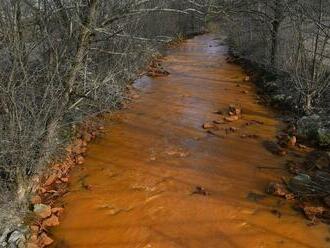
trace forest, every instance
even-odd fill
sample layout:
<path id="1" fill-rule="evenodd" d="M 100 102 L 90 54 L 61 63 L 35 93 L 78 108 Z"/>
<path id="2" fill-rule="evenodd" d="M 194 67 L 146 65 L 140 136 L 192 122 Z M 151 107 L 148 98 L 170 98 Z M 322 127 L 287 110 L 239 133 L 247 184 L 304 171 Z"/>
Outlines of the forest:
<path id="1" fill-rule="evenodd" d="M 330 145 L 330 0 L 120 0 L 0 0 L 0 208 L 0 247 L 26 247 L 10 243 L 6 238 L 23 223 L 31 213 L 31 196 L 35 194 L 41 179 L 54 161 L 59 161 L 66 156 L 66 149 L 73 139 L 75 128 L 88 119 L 120 110 L 128 99 L 127 91 L 131 84 L 150 63 L 159 57 L 168 44 L 207 33 L 213 33 L 222 37 L 229 48 L 230 60 L 245 68 L 253 82 L 263 91 L 271 105 L 286 112 L 296 123 L 297 135 L 309 145 L 328 152 Z M 324 194 L 329 194 L 330 188 L 325 185 Z M 215 31 L 210 26 L 217 26 Z"/>

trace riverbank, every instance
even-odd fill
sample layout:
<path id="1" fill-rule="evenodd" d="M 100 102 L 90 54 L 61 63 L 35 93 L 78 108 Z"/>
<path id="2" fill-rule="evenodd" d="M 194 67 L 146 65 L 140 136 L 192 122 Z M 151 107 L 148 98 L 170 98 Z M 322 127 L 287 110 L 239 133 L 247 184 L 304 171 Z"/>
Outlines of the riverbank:
<path id="1" fill-rule="evenodd" d="M 53 242 L 49 235 L 49 228 L 60 224 L 60 217 L 64 210 L 63 206 L 56 206 L 59 199 L 64 196 L 67 192 L 71 170 L 77 166 L 84 164 L 88 143 L 95 141 L 96 137 L 102 135 L 104 116 L 110 112 L 108 112 L 91 117 L 64 130 L 66 142 L 65 141 L 66 148 L 60 151 L 54 162 L 49 165 L 44 171 L 33 178 L 33 188 L 29 195 L 26 206 L 22 206 L 22 216 L 16 216 L 18 220 L 9 227 L 8 225 L 0 237 L 0 247 L 32 247 L 45 247 L 51 245 Z M 151 77 L 160 77 L 167 76 L 168 72 L 163 68 L 160 62 L 161 56 L 160 51 L 172 47 L 176 47 L 190 37 L 197 35 L 197 33 L 186 36 L 180 35 L 165 43 L 159 48 L 159 52 L 153 54 L 146 66 L 136 73 L 136 77 L 140 77 L 144 75 Z M 131 87 L 131 82 L 128 82 L 125 90 L 125 96 L 116 110 L 122 109 L 126 109 L 131 102 L 139 97 L 136 91 Z"/>
<path id="2" fill-rule="evenodd" d="M 257 64 L 236 56 L 232 55 L 226 59 L 228 63 L 234 63 L 242 66 L 248 75 L 248 79 L 255 83 L 259 90 L 260 99 L 262 103 L 270 106 L 280 111 L 283 119 L 288 124 L 285 128 L 279 132 L 274 142 L 285 155 L 289 153 L 294 155 L 295 159 L 287 158 L 286 167 L 291 176 L 276 182 L 272 182 L 267 188 L 268 193 L 287 199 L 292 202 L 294 208 L 304 214 L 311 224 L 316 224 L 321 221 L 325 223 L 330 223 L 330 200 L 329 196 L 330 192 L 330 164 L 329 135 L 330 131 L 329 126 L 330 120 L 329 116 L 326 112 L 321 110 L 313 115 L 305 116 L 301 109 L 297 106 L 299 97 L 296 90 L 290 87 L 287 75 L 279 75 Z"/>
<path id="3" fill-rule="evenodd" d="M 330 149 L 330 114 L 328 111 L 327 101 L 325 101 L 325 105 L 313 110 L 314 112 L 307 115 L 302 108 L 301 96 L 293 84 L 290 80 L 290 76 L 285 73 L 278 72 L 259 64 L 250 61 L 235 54 L 235 52 L 231 50 L 230 55 L 227 59 L 227 62 L 240 65 L 246 72 L 250 80 L 257 85 L 259 94 L 263 103 L 281 111 L 285 120 L 296 127 L 296 135 L 300 142 L 301 142 L 319 149 L 328 150 Z"/>

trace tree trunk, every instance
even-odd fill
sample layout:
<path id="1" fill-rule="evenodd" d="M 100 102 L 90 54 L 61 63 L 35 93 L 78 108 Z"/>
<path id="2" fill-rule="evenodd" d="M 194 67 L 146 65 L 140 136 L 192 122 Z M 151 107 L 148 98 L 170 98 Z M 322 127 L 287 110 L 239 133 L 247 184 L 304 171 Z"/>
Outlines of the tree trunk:
<path id="1" fill-rule="evenodd" d="M 281 7 L 279 2 L 278 0 L 275 2 L 274 13 L 274 19 L 272 22 L 271 41 L 271 54 L 270 61 L 272 66 L 275 67 L 276 67 L 277 60 L 277 56 L 278 38 L 278 34 L 280 25 L 281 15 Z"/>
<path id="2" fill-rule="evenodd" d="M 66 82 L 66 87 L 64 103 L 67 104 L 70 99 L 70 95 L 73 91 L 73 88 L 78 74 L 82 67 L 84 60 L 85 56 L 86 56 L 90 46 L 92 31 L 93 27 L 95 26 L 97 10 L 98 0 L 90 0 L 88 7 L 88 13 L 84 22 L 82 25 L 80 33 L 79 38 L 76 55 L 75 56 L 74 61 Z"/>
<path id="3" fill-rule="evenodd" d="M 313 97 L 312 94 L 307 94 L 305 97 L 304 106 L 304 110 L 306 114 L 310 114 L 312 111 L 312 101 Z"/>
<path id="4" fill-rule="evenodd" d="M 279 26 L 280 24 L 278 20 L 274 20 L 272 24 L 272 33 L 271 52 L 271 65 L 274 67 L 276 67 L 276 62 L 277 58 L 276 57 L 277 53 L 278 41 L 278 34 Z"/>

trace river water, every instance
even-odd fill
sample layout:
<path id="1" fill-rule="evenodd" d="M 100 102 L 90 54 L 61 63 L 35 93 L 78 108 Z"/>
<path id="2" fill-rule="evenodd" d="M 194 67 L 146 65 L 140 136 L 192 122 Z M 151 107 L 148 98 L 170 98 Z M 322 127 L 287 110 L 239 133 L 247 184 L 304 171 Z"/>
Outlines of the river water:
<path id="1" fill-rule="evenodd" d="M 89 147 L 86 163 L 73 171 L 70 181 L 69 193 L 61 200 L 66 207 L 60 226 L 52 230 L 58 248 L 228 248 L 271 248 L 275 247 L 300 248 L 323 248 L 330 247 L 329 239 L 330 235 L 329 228 L 323 224 L 308 226 L 307 221 L 284 201 L 278 198 L 263 195 L 264 189 L 269 181 L 278 179 L 285 174 L 284 170 L 264 170 L 257 167 L 284 167 L 286 158 L 273 155 L 264 148 L 263 142 L 274 139 L 276 133 L 282 126 L 275 113 L 266 107 L 258 104 L 254 86 L 248 82 L 244 82 L 245 75 L 239 66 L 225 63 L 226 50 L 213 35 L 203 35 L 187 41 L 178 47 L 169 50 L 162 65 L 171 73 L 168 77 L 154 78 L 142 77 L 133 84 L 141 95 L 128 108 L 110 116 L 106 124 L 106 134 Z M 221 128 L 219 137 L 206 132 L 202 127 L 203 123 L 220 118 L 214 111 L 227 109 L 230 104 L 242 105 L 243 113 L 242 119 L 236 122 L 218 126 L 239 128 L 239 131 L 226 133 Z M 259 139 L 242 139 L 241 134 L 257 134 Z M 244 125 L 253 119 L 264 124 Z M 194 194 L 196 187 L 204 188 L 199 190 L 201 194 Z"/>

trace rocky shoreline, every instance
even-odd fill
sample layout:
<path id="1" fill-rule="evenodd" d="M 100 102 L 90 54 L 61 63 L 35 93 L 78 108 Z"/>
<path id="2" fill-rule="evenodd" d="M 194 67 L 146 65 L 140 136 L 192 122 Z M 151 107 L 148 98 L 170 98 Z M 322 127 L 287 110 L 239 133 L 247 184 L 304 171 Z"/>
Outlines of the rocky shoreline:
<path id="1" fill-rule="evenodd" d="M 292 204 L 293 208 L 302 213 L 309 221 L 310 225 L 316 224 L 322 222 L 330 224 L 330 120 L 330 116 L 326 113 L 321 111 L 316 114 L 307 116 L 298 110 L 295 91 L 282 84 L 286 81 L 285 76 L 278 76 L 255 64 L 249 61 L 230 54 L 226 61 L 229 63 L 236 63 L 243 67 L 248 75 L 249 79 L 257 85 L 263 103 L 274 107 L 282 112 L 283 116 L 282 120 L 287 123 L 287 127 L 277 134 L 276 141 L 271 142 L 274 149 L 270 150 L 272 153 L 282 156 L 292 155 L 287 159 L 286 168 L 292 176 L 285 178 L 277 182 L 271 182 L 266 189 L 266 193 L 283 198 L 293 203 Z M 281 152 L 273 152 L 275 150 Z"/>
<path id="2" fill-rule="evenodd" d="M 59 204 L 59 199 L 68 192 L 68 185 L 71 171 L 77 166 L 81 165 L 85 162 L 85 158 L 88 144 L 92 142 L 99 136 L 101 136 L 104 130 L 103 121 L 103 116 L 100 115 L 85 121 L 81 124 L 72 127 L 73 138 L 71 143 L 66 149 L 66 154 L 63 160 L 57 163 L 50 165 L 46 173 L 38 179 L 40 183 L 35 186 L 35 190 L 30 199 L 30 212 L 23 223 L 15 229 L 7 229 L 0 238 L 0 248 L 41 248 L 51 246 L 54 242 L 49 232 L 51 228 L 59 225 L 61 216 L 65 210 L 63 205 Z M 156 55 L 152 60 L 145 71 L 139 74 L 140 76 L 145 75 L 152 77 L 163 77 L 170 74 L 161 66 L 161 55 Z M 131 85 L 127 85 L 127 98 L 122 104 L 122 109 L 125 109 L 132 100 L 139 98 L 138 94 Z M 186 39 L 181 38 L 170 42 L 166 46 L 168 47 L 176 47 Z M 91 185 L 85 184 L 82 186 L 87 190 L 92 190 Z"/>
<path id="3" fill-rule="evenodd" d="M 302 142 L 319 149 L 330 149 L 330 113 L 325 109 L 319 109 L 312 114 L 306 115 L 299 106 L 299 96 L 297 91 L 294 87 L 290 86 L 289 77 L 287 74 L 283 73 L 279 75 L 261 65 L 259 65 L 248 60 L 237 56 L 231 51 L 227 60 L 228 63 L 234 63 L 240 65 L 245 71 L 249 75 L 249 79 L 258 87 L 258 93 L 261 98 L 261 102 L 274 108 L 280 110 L 283 114 L 283 119 L 296 127 L 296 134 L 301 142 Z"/>
<path id="4" fill-rule="evenodd" d="M 64 211 L 63 206 L 58 206 L 56 200 L 68 192 L 67 189 L 70 171 L 76 166 L 84 163 L 88 143 L 92 142 L 97 136 L 101 134 L 104 128 L 101 124 L 99 118 L 89 120 L 74 128 L 73 132 L 75 133 L 73 142 L 67 147 L 65 159 L 61 162 L 50 165 L 47 174 L 44 174 L 40 179 L 40 184 L 35 187 L 35 191 L 30 199 L 30 205 L 31 213 L 26 218 L 25 222 L 15 230 L 6 230 L 0 239 L 0 247 L 16 248 L 32 248 L 45 247 L 51 245 L 54 241 L 49 237 L 48 230 L 51 227 L 59 225 L 59 217 Z"/>

